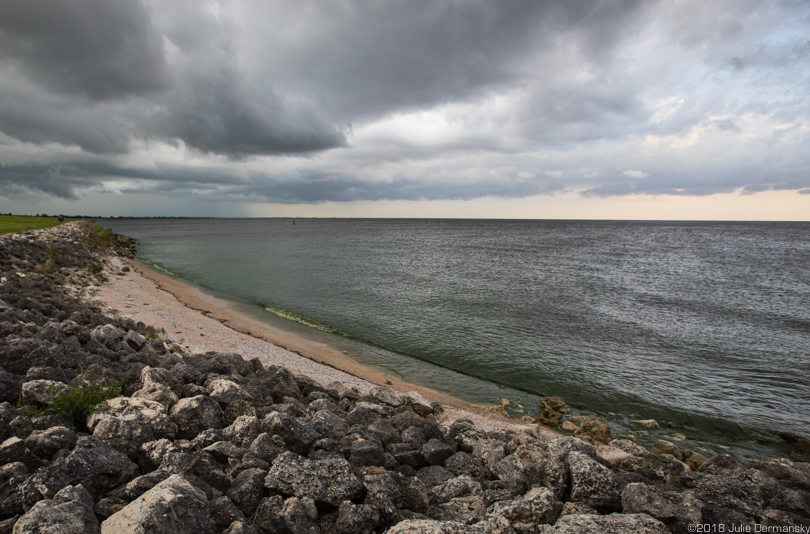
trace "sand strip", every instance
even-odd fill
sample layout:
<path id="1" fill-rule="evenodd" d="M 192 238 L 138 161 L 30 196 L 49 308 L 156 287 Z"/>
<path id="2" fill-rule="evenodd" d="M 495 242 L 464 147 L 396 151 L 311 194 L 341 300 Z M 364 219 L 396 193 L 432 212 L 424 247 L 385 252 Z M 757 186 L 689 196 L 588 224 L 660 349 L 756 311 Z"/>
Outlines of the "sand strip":
<path id="1" fill-rule="evenodd" d="M 522 425 L 522 421 L 505 419 L 489 411 L 486 406 L 469 403 L 424 387 L 403 382 L 378 370 L 363 366 L 331 347 L 284 332 L 234 310 L 231 303 L 204 293 L 196 286 L 165 275 L 137 261 L 117 257 L 110 259 L 115 271 L 128 264 L 130 271 L 119 275 L 108 275 L 110 281 L 99 287 L 93 296 L 110 309 L 116 310 L 121 315 L 165 330 L 170 340 L 185 346 L 192 352 L 212 351 L 238 353 L 247 359 L 258 358 L 265 364 L 282 365 L 297 373 L 302 373 L 324 384 L 335 381 L 366 392 L 376 385 L 385 385 L 401 392 L 416 391 L 428 400 L 438 400 L 445 405 L 447 421 L 463 418 L 472 419 L 480 427 L 487 430 Z M 543 437 L 551 438 L 559 435 L 550 430 L 538 426 Z"/>

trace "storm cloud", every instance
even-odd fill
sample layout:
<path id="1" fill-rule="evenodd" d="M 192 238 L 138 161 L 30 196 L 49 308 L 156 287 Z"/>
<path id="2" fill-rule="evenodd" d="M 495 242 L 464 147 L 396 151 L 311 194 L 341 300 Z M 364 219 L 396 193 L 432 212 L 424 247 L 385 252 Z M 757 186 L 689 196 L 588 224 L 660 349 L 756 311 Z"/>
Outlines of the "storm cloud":
<path id="1" fill-rule="evenodd" d="M 0 195 L 9 199 L 36 196 L 76 199 L 89 192 L 146 193 L 251 202 L 308 203 L 390 200 L 437 200 L 528 197 L 576 191 L 583 196 L 754 194 L 772 190 L 808 191 L 810 161 L 808 89 L 810 85 L 810 6 L 804 2 L 752 0 L 694 1 L 614 0 L 551 2 L 531 0 L 422 2 L 418 1 L 265 1 L 30 0 L 0 4 Z"/>

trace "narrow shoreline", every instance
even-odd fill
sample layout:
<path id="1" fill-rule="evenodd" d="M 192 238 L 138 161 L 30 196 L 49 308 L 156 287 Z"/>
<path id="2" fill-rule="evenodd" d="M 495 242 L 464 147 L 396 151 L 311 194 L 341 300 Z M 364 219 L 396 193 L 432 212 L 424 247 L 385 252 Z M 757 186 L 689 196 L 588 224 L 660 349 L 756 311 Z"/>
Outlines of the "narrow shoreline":
<path id="1" fill-rule="evenodd" d="M 96 290 L 94 297 L 121 315 L 164 329 L 171 341 L 184 345 L 193 352 L 220 351 L 239 353 L 246 358 L 259 357 L 262 363 L 282 365 L 296 372 L 304 373 L 324 384 L 336 380 L 365 392 L 376 386 L 386 386 L 402 393 L 415 391 L 428 400 L 442 402 L 448 420 L 468 418 L 483 428 L 495 429 L 527 425 L 524 421 L 502 417 L 488 405 L 471 403 L 426 387 L 402 381 L 379 370 L 362 365 L 333 348 L 319 342 L 308 340 L 280 330 L 236 310 L 230 302 L 207 294 L 193 284 L 172 278 L 136 260 L 115 257 L 110 260 L 117 270 L 125 266 L 129 266 L 129 271 L 110 276 L 109 281 Z M 545 427 L 535 424 L 539 438 L 552 439 L 561 434 Z"/>

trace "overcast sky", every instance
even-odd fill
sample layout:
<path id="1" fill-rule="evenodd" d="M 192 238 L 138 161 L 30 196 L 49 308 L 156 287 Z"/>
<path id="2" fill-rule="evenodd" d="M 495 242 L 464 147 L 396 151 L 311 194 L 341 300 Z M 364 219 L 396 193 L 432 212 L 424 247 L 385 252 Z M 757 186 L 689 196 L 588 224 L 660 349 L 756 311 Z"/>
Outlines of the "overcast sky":
<path id="1" fill-rule="evenodd" d="M 688 0 L 673 1 L 595 0 L 381 0 L 369 1 L 27 0 L 0 2 L 0 211 L 17 213 L 62 212 L 106 215 L 327 216 L 403 216 L 810 219 L 810 1 Z"/>

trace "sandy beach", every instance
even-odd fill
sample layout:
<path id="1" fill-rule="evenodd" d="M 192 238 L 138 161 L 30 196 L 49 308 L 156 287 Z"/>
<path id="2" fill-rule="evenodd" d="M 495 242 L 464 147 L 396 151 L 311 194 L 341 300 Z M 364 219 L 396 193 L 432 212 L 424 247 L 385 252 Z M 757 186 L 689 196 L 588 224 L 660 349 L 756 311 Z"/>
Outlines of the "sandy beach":
<path id="1" fill-rule="evenodd" d="M 110 258 L 111 270 L 119 274 L 108 274 L 109 282 L 102 285 L 93 292 L 93 297 L 118 314 L 165 330 L 169 340 L 184 346 L 192 353 L 211 351 L 238 353 L 246 359 L 258 358 L 266 365 L 282 365 L 297 373 L 305 374 L 324 384 L 336 381 L 365 392 L 378 385 L 385 385 L 401 392 L 416 391 L 427 399 L 440 401 L 445 407 L 446 421 L 469 418 L 485 430 L 526 425 L 522 421 L 505 418 L 487 406 L 469 403 L 427 388 L 401 381 L 378 370 L 363 366 L 327 345 L 303 339 L 270 326 L 236 311 L 230 302 L 207 295 L 195 286 L 165 275 L 137 261 L 118 257 Z M 533 425 L 540 437 L 553 438 L 558 434 L 544 427 Z M 129 266 L 129 272 L 119 272 L 123 266 Z"/>

